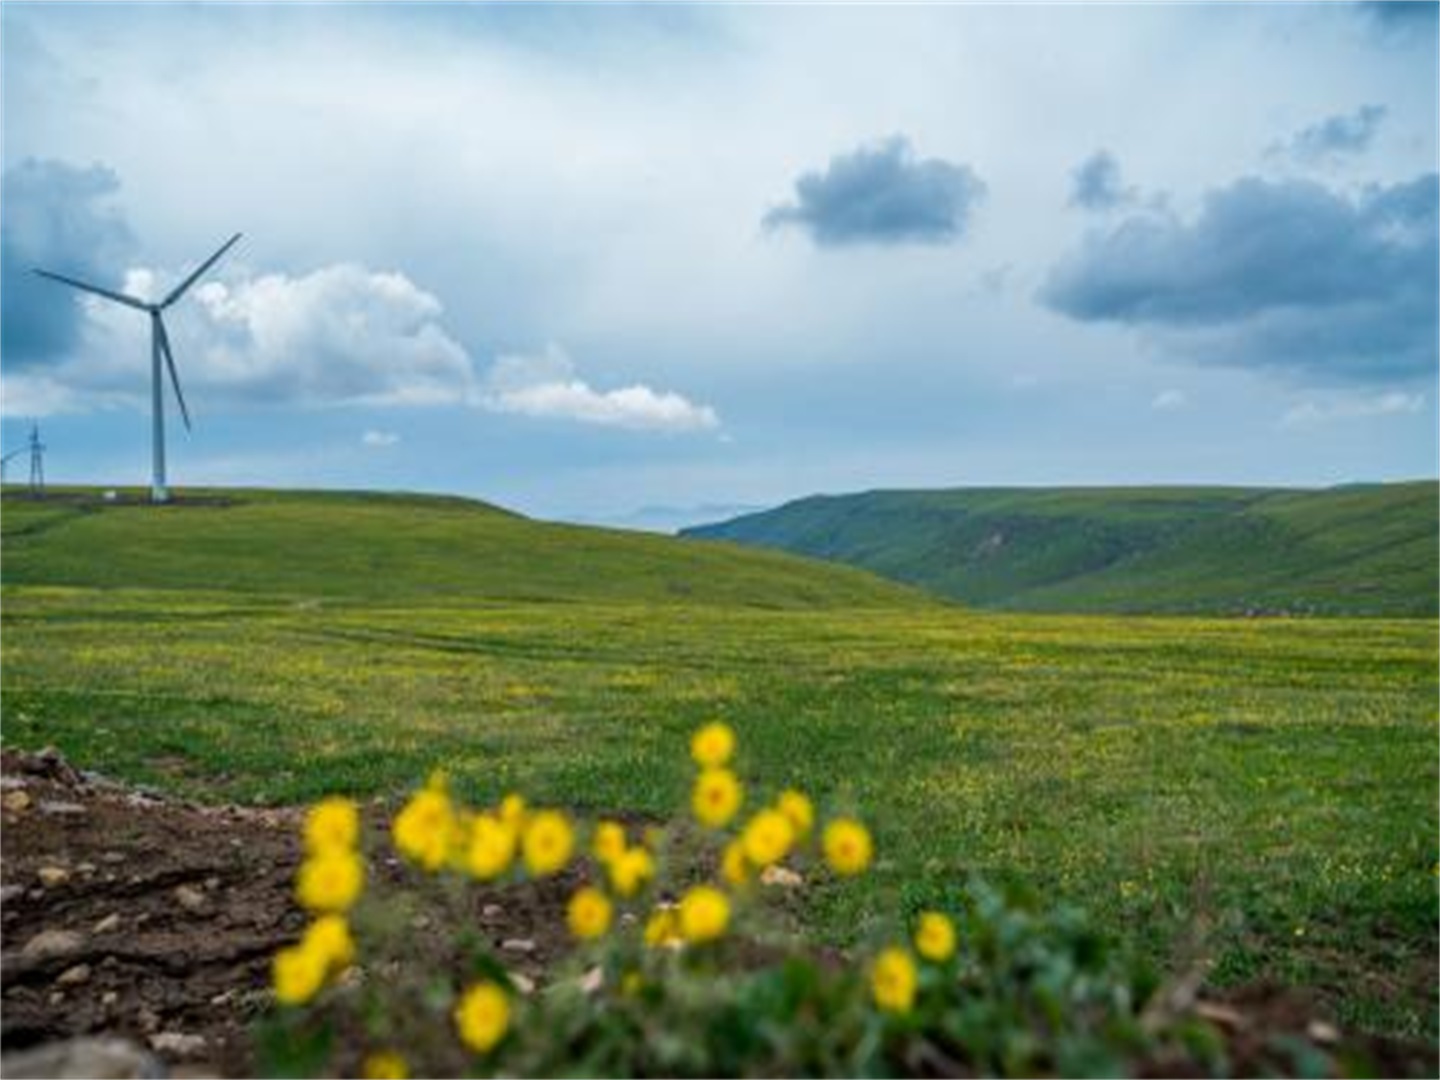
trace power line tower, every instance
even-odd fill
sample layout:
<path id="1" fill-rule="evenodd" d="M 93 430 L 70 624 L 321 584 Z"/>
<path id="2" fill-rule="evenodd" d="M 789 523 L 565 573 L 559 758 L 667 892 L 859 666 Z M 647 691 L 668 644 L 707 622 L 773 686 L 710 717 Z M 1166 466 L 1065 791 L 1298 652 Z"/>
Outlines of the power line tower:
<path id="1" fill-rule="evenodd" d="M 44 496 L 44 482 L 43 455 L 46 448 L 40 440 L 38 432 L 38 424 L 32 424 L 29 442 L 30 462 L 30 476 L 29 481 L 31 494 L 35 496 Z"/>

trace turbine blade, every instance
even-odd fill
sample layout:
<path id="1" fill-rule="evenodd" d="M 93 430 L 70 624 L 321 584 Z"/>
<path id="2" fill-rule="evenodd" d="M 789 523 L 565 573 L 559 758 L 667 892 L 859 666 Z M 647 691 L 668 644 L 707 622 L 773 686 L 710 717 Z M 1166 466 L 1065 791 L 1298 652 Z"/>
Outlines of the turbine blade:
<path id="1" fill-rule="evenodd" d="M 170 292 L 158 306 L 163 310 L 175 302 L 212 266 L 240 239 L 242 234 L 237 233 L 190 275 Z"/>
<path id="2" fill-rule="evenodd" d="M 182 393 L 177 371 L 167 334 L 162 319 L 157 315 L 155 319 L 158 337 L 162 352 L 165 358 L 174 390 L 187 432 L 191 431 L 192 427 L 186 403 Z"/>
<path id="3" fill-rule="evenodd" d="M 125 305 L 142 310 L 148 310 L 148 306 L 145 302 L 130 296 L 93 285 L 56 273 L 36 268 L 32 271 L 39 276 L 54 280 L 84 291 L 92 293 Z"/>

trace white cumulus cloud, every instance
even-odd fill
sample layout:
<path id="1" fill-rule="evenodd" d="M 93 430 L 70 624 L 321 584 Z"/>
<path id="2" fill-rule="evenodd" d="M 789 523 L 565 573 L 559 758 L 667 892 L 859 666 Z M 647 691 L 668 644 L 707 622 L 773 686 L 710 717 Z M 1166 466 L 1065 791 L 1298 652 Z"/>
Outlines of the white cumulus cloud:
<path id="1" fill-rule="evenodd" d="M 361 437 L 361 444 L 367 447 L 381 448 L 393 446 L 400 442 L 401 438 L 398 434 L 393 432 L 370 429 L 364 432 Z"/>
<path id="2" fill-rule="evenodd" d="M 552 345 L 539 356 L 500 356 L 488 372 L 480 402 L 490 410 L 542 418 L 558 418 L 593 424 L 643 431 L 689 432 L 716 429 L 721 421 L 712 407 L 693 403 L 678 393 L 654 390 L 643 383 L 604 391 L 596 390 L 579 377 L 571 360 L 559 347 Z"/>
<path id="3" fill-rule="evenodd" d="M 1339 421 L 1418 413 L 1425 406 L 1424 394 L 1399 391 L 1392 391 L 1376 395 L 1334 395 L 1324 398 L 1312 398 L 1301 402 L 1286 411 L 1280 420 L 1283 427 L 1307 427 Z"/>

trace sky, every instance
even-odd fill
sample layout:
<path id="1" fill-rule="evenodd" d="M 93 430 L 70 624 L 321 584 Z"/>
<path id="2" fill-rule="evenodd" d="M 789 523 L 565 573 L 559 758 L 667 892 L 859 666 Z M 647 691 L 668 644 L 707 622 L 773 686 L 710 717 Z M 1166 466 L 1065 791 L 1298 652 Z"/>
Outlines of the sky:
<path id="1" fill-rule="evenodd" d="M 145 299 L 161 298 L 236 231 L 243 239 L 165 314 L 193 431 L 166 390 L 171 484 L 404 489 L 472 495 L 541 517 L 668 528 L 825 491 L 995 485 L 1194 483 L 1322 485 L 1437 475 L 1437 21 L 1435 4 L 784 5 L 4 3 L 0 9 L 4 183 L 0 195 L 0 440 L 8 453 L 39 422 L 52 481 L 139 485 L 149 480 L 149 330 L 145 314 L 34 276 L 38 266 Z"/>

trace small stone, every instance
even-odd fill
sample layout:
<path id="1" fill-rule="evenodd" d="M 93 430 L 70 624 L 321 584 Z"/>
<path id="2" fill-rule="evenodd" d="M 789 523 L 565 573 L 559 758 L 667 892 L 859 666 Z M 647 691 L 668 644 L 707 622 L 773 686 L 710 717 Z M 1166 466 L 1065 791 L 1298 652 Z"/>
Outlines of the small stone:
<path id="1" fill-rule="evenodd" d="M 48 1003 L 52 1006 L 58 1006 L 64 1003 L 66 999 L 66 995 L 63 991 L 57 990 L 50 993 L 48 999 Z"/>
<path id="2" fill-rule="evenodd" d="M 93 929 L 93 934 L 100 935 L 111 933 L 120 929 L 121 923 L 121 916 L 117 913 L 112 913 L 96 923 Z"/>
<path id="3" fill-rule="evenodd" d="M 56 986 L 77 986 L 88 982 L 91 976 L 91 968 L 86 964 L 79 964 L 68 968 L 56 978 Z"/>
<path id="4" fill-rule="evenodd" d="M 118 1003 L 119 997 L 118 992 L 111 990 L 102 994 L 101 1001 L 101 1005 L 107 1007 L 112 1006 Z"/>
<path id="5" fill-rule="evenodd" d="M 1335 1044 L 1340 1040 L 1339 1031 L 1330 1023 L 1320 1020 L 1312 1020 L 1307 1026 L 1307 1035 L 1315 1042 L 1325 1044 Z"/>
<path id="6" fill-rule="evenodd" d="M 18 813 L 24 811 L 30 807 L 32 801 L 30 795 L 22 789 L 8 791 L 3 798 L 3 805 L 6 810 Z"/>
<path id="7" fill-rule="evenodd" d="M 533 979 L 519 972 L 507 972 L 508 976 L 512 984 L 519 993 L 527 996 L 533 994 L 536 988 L 536 985 Z"/>
<path id="8" fill-rule="evenodd" d="M 207 905 L 207 900 L 204 893 L 190 885 L 180 885 L 175 888 L 173 895 L 177 903 L 186 910 L 193 913 L 204 909 Z"/>
<path id="9" fill-rule="evenodd" d="M 204 888 L 208 891 L 214 891 L 220 887 L 221 879 L 217 876 L 211 876 L 204 881 Z"/>
<path id="10" fill-rule="evenodd" d="M 417 914 L 411 921 L 411 928 L 418 931 L 423 931 L 430 926 L 432 921 L 429 916 L 422 914 Z"/>
<path id="11" fill-rule="evenodd" d="M 58 801 L 43 801 L 38 804 L 39 811 L 44 814 L 60 816 L 75 816 L 87 814 L 86 807 L 78 803 Z"/>
<path id="12" fill-rule="evenodd" d="M 65 868 L 54 865 L 41 866 L 37 873 L 42 885 L 46 888 L 55 888 L 69 880 L 70 872 Z"/>
<path id="13" fill-rule="evenodd" d="M 206 1039 L 202 1035 L 174 1032 L 161 1032 L 150 1036 L 149 1043 L 156 1052 L 182 1057 L 192 1057 L 204 1051 L 206 1046 Z"/>
<path id="14" fill-rule="evenodd" d="M 601 989 L 604 983 L 604 975 L 601 967 L 595 966 L 588 970 L 579 981 L 579 986 L 582 992 L 588 995 L 593 995 Z"/>
<path id="15" fill-rule="evenodd" d="M 150 1054 L 127 1040 L 111 1037 L 81 1037 L 47 1044 L 21 1051 L 4 1053 L 3 1074 L 9 1076 L 108 1078 L 112 1080 L 122 1080 L 163 1075 L 159 1065 Z"/>
<path id="16" fill-rule="evenodd" d="M 618 919 L 621 926 L 633 926 L 639 921 L 634 912 L 623 912 Z"/>
<path id="17" fill-rule="evenodd" d="M 783 866 L 773 865 L 764 869 L 760 876 L 760 880 L 763 885 L 785 888 L 796 888 L 803 885 L 803 879 L 800 874 Z"/>
<path id="18" fill-rule="evenodd" d="M 499 904 L 485 904 L 481 911 L 481 918 L 485 921 L 495 921 L 501 918 L 504 913 L 503 909 Z"/>
<path id="19" fill-rule="evenodd" d="M 86 875 L 92 875 L 97 871 L 97 867 L 92 863 L 85 861 L 76 865 L 76 872 Z"/>
<path id="20" fill-rule="evenodd" d="M 0 904 L 5 904 L 24 895 L 25 890 L 24 886 L 13 884 L 0 887 Z"/>
<path id="21" fill-rule="evenodd" d="M 501 947 L 503 951 L 522 953 L 530 953 L 535 951 L 537 947 L 536 942 L 531 939 L 508 939 L 502 942 Z"/>
<path id="22" fill-rule="evenodd" d="M 100 856 L 102 861 L 109 864 L 116 864 L 124 862 L 126 857 L 123 853 L 114 851 L 107 851 Z"/>
<path id="23" fill-rule="evenodd" d="M 36 961 L 70 955 L 79 951 L 83 947 L 84 941 L 80 934 L 71 931 L 50 929 L 43 931 L 29 939 L 21 951 L 21 956 L 28 960 Z"/>

